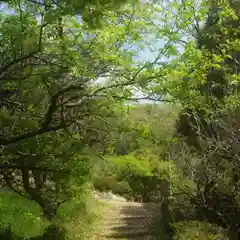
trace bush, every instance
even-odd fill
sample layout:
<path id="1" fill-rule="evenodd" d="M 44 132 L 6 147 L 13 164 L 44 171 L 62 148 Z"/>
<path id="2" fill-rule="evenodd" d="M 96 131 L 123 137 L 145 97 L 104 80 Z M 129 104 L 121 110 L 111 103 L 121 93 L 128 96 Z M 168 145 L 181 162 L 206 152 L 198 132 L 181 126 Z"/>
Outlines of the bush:
<path id="1" fill-rule="evenodd" d="M 101 191 L 108 191 L 110 190 L 114 193 L 119 194 L 129 199 L 135 198 L 135 200 L 141 199 L 145 201 L 150 201 L 150 196 L 152 195 L 159 196 L 159 191 L 162 196 L 166 196 L 166 192 L 169 192 L 168 186 L 163 186 L 162 182 L 168 181 L 169 177 L 169 168 L 171 168 L 171 187 L 173 192 L 179 195 L 182 192 L 192 192 L 192 189 L 195 187 L 193 182 L 185 177 L 183 175 L 177 168 L 177 167 L 173 161 L 165 161 L 160 159 L 147 148 L 140 153 L 134 153 L 122 156 L 115 156 L 105 157 L 101 164 L 99 163 L 95 166 L 96 172 L 93 180 L 93 184 L 95 188 Z"/>
<path id="2" fill-rule="evenodd" d="M 42 212 L 40 206 L 36 203 L 18 195 L 14 193 L 10 192 L 2 192 L 0 195 L 0 228 L 2 235 L 6 235 L 12 233 L 15 237 L 12 239 L 24 238 L 29 238 L 37 236 L 41 236 L 44 232 L 45 228 L 51 224 L 42 217 Z M 2 236 L 1 239 L 5 239 Z"/>
<path id="3" fill-rule="evenodd" d="M 96 177 L 94 178 L 94 182 L 93 184 L 96 189 L 100 191 L 107 191 L 111 190 L 113 193 L 121 195 L 129 199 L 130 197 L 131 199 L 132 191 L 127 181 L 118 181 L 116 177 L 112 176 L 107 177 L 101 176 L 103 177 Z"/>
<path id="4" fill-rule="evenodd" d="M 99 221 L 99 217 L 100 213 L 99 213 L 102 209 L 101 203 L 93 199 L 90 194 L 85 194 L 87 195 L 82 195 L 82 197 L 78 199 L 75 199 L 66 203 L 59 209 L 58 216 L 58 221 L 59 225 L 62 222 L 68 234 L 66 239 L 76 240 L 77 239 L 89 239 L 96 227 Z"/>
<path id="5" fill-rule="evenodd" d="M 62 240 L 82 238 L 86 233 L 90 233 L 95 221 L 97 220 L 97 209 L 96 211 L 97 203 L 91 198 L 89 189 L 85 189 L 85 191 L 82 191 L 80 196 L 75 197 L 61 205 L 58 210 L 56 217 L 52 222 L 50 222 L 43 218 L 40 206 L 36 203 L 11 192 L 0 193 L 0 240 L 50 240 L 55 239 Z"/>
<path id="6" fill-rule="evenodd" d="M 57 213 L 55 222 L 60 225 L 61 224 L 62 224 L 70 222 L 76 218 L 79 214 L 79 212 L 83 212 L 82 213 L 86 212 L 85 210 L 86 206 L 86 202 L 82 199 L 73 199 L 66 202 L 60 206 Z"/>
<path id="7" fill-rule="evenodd" d="M 66 229 L 60 226 L 55 224 L 51 224 L 50 226 L 46 228 L 44 234 L 42 236 L 35 238 L 28 239 L 31 240 L 51 240 L 55 239 L 60 240 L 68 240 L 67 233 Z"/>
<path id="8" fill-rule="evenodd" d="M 175 231 L 174 240 L 222 240 L 226 240 L 228 239 L 226 231 L 219 227 L 208 223 L 206 222 L 192 221 L 186 222 L 188 221 L 181 221 L 183 222 L 178 222 L 172 225 Z"/>
<path id="9" fill-rule="evenodd" d="M 126 195 L 132 195 L 132 191 L 130 187 L 128 182 L 126 181 L 122 181 L 118 182 L 118 183 L 113 190 L 116 194 L 124 195 L 128 196 Z"/>
<path id="10" fill-rule="evenodd" d="M 101 191 L 108 191 L 114 188 L 114 186 L 118 184 L 116 177 L 112 176 L 108 176 L 104 177 L 105 176 L 98 176 L 100 177 L 95 177 L 93 180 L 93 184 L 95 188 Z"/>

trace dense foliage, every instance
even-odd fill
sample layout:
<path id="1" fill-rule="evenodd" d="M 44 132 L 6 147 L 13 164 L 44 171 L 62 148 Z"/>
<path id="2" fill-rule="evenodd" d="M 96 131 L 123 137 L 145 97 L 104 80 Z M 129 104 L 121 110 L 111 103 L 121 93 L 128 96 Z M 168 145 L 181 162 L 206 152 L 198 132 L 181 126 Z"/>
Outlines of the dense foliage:
<path id="1" fill-rule="evenodd" d="M 11 0 L 0 2 L 0 110 L 0 185 L 2 193 L 0 208 L 0 230 L 3 238 L 33 238 L 52 239 L 56 237 L 64 239 L 68 235 L 69 227 L 81 213 L 86 212 L 81 222 L 81 236 L 94 215 L 89 209 L 89 195 L 93 188 L 103 191 L 111 191 L 134 201 L 161 201 L 167 230 L 173 232 L 175 239 L 239 239 L 240 192 L 239 137 L 240 118 L 239 109 L 239 53 L 240 49 L 239 26 L 240 5 L 238 1 L 198 1 L 192 0 L 180 1 L 118 1 L 114 0 L 86 1 L 55 1 Z M 133 104 L 147 99 L 148 103 Z M 34 223 L 34 227 L 29 230 L 29 222 Z"/>

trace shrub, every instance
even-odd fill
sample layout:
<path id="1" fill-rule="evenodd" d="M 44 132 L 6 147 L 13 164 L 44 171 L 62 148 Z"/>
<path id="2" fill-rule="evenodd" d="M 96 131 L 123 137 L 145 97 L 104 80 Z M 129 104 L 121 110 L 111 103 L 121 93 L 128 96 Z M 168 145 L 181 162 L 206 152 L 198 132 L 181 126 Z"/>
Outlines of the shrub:
<path id="1" fill-rule="evenodd" d="M 107 177 L 101 176 L 97 176 L 99 177 L 95 177 L 93 181 L 93 184 L 95 188 L 101 191 L 106 191 L 110 190 L 114 188 L 114 186 L 118 184 L 116 177 L 112 176 L 105 176 Z"/>
<path id="2" fill-rule="evenodd" d="M 44 234 L 41 236 L 36 238 L 32 238 L 28 240 L 50 240 L 54 239 L 61 240 L 66 240 L 70 239 L 68 238 L 66 229 L 61 226 L 54 224 L 52 224 L 46 228 Z"/>
<path id="3" fill-rule="evenodd" d="M 89 189 L 85 189 L 80 195 L 75 197 L 61 205 L 58 210 L 56 217 L 52 222 L 47 221 L 43 216 L 39 205 L 33 201 L 28 200 L 15 194 L 16 193 L 8 192 L 0 193 L 0 239 L 3 240 L 50 240 L 55 239 L 64 240 L 77 239 L 76 236 L 81 238 L 85 233 L 89 232 L 97 218 L 96 207 L 97 203 L 92 200 L 89 193 Z"/>
<path id="4" fill-rule="evenodd" d="M 132 191 L 127 181 L 118 181 L 117 177 L 112 176 L 104 177 L 106 176 L 102 176 L 100 177 L 95 177 L 93 183 L 94 187 L 100 191 L 107 191 L 111 190 L 113 193 L 122 195 L 129 199 L 130 197 L 131 199 Z"/>
<path id="5" fill-rule="evenodd" d="M 172 225 L 175 231 L 175 234 L 173 238 L 175 240 L 222 240 L 226 240 L 228 239 L 226 231 L 219 227 L 208 223 L 206 222 L 195 221 L 191 221 L 187 222 L 188 221 L 181 221 L 183 222 L 178 222 Z"/>
<path id="6" fill-rule="evenodd" d="M 2 192 L 0 195 L 0 228 L 1 232 L 7 234 L 7 232 L 11 233 L 16 236 L 15 238 L 17 239 L 17 236 L 23 238 L 28 238 L 43 235 L 45 228 L 49 226 L 49 222 L 43 218 L 40 206 L 36 203 L 18 195 L 14 193 L 10 192 Z"/>
<path id="7" fill-rule="evenodd" d="M 60 208 L 58 214 L 57 213 L 58 219 L 58 223 L 59 225 L 62 221 L 64 226 L 67 231 L 67 239 L 71 240 L 82 239 L 89 239 L 92 234 L 95 230 L 97 223 L 98 225 L 100 212 L 102 209 L 101 203 L 93 199 L 90 194 L 86 194 L 79 198 L 66 203 Z"/>
<path id="8" fill-rule="evenodd" d="M 134 153 L 122 156 L 115 156 L 105 157 L 101 164 L 99 163 L 95 167 L 97 172 L 93 179 L 93 184 L 95 188 L 101 191 L 108 191 L 110 190 L 115 193 L 122 195 L 128 199 L 135 198 L 135 200 L 140 199 L 140 198 L 145 201 L 150 201 L 150 196 L 152 195 L 159 196 L 160 191 L 162 196 L 166 196 L 166 192 L 170 191 L 167 187 L 161 183 L 169 180 L 169 169 L 171 169 L 171 185 L 173 192 L 179 195 L 182 192 L 192 192 L 194 185 L 192 181 L 187 179 L 180 172 L 173 161 L 165 161 L 160 159 L 148 149 L 144 149 L 139 156 L 138 153 Z"/>

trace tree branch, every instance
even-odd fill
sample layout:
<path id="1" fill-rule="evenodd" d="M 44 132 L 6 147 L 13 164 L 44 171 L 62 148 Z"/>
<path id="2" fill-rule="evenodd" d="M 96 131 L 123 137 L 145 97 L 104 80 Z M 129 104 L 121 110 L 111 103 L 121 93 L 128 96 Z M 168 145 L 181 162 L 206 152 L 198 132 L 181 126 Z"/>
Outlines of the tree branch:
<path id="1" fill-rule="evenodd" d="M 1 68 L 0 69 L 0 75 L 1 75 L 5 72 L 9 70 L 10 68 L 19 63 L 21 63 L 21 62 L 33 57 L 36 54 L 41 51 L 42 37 L 43 32 L 43 28 L 47 25 L 47 23 L 40 25 L 40 32 L 39 36 L 38 45 L 36 50 L 26 55 L 13 60 L 14 61 L 12 61 L 8 63 L 4 66 Z"/>
<path id="2" fill-rule="evenodd" d="M 52 169 L 39 166 L 24 165 L 24 168 L 32 170 L 40 170 L 46 172 L 56 172 L 69 174 L 71 172 L 67 170 L 64 170 Z M 15 170 L 23 168 L 23 166 L 22 165 L 10 164 L 0 164 L 0 169 L 15 169 Z"/>
<path id="3" fill-rule="evenodd" d="M 54 113 L 57 109 L 57 102 L 60 97 L 67 92 L 69 92 L 73 90 L 84 90 L 84 86 L 83 88 L 82 84 L 78 84 L 80 85 L 72 85 L 64 88 L 60 90 L 52 96 L 51 102 L 45 115 L 45 119 L 42 125 L 44 128 L 47 127 L 50 123 L 52 119 Z"/>
<path id="4" fill-rule="evenodd" d="M 23 134 L 15 137 L 8 138 L 4 138 L 0 137 L 0 146 L 3 145 L 10 145 L 8 144 L 16 143 L 22 140 L 30 138 L 36 136 L 44 134 L 44 133 L 56 131 L 64 128 L 66 126 L 59 125 L 57 126 L 49 127 L 40 127 L 40 128 Z"/>
<path id="5" fill-rule="evenodd" d="M 161 102 L 173 102 L 170 100 L 163 99 L 151 97 L 150 95 L 145 97 L 133 98 L 127 98 L 123 96 L 124 97 L 114 95 L 113 97 L 112 95 L 113 98 L 122 99 L 129 101 L 134 101 L 147 100 Z"/>
<path id="6" fill-rule="evenodd" d="M 34 51 L 32 52 L 27 55 L 26 55 L 14 60 L 15 61 L 12 61 L 1 68 L 0 69 L 0 75 L 1 75 L 8 70 L 13 66 L 16 64 L 28 59 L 34 56 L 38 51 Z"/>

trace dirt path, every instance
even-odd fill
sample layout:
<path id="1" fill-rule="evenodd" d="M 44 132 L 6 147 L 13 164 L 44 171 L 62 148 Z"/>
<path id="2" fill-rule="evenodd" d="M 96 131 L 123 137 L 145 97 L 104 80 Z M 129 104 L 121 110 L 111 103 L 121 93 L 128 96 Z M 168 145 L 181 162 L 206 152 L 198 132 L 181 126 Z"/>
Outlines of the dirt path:
<path id="1" fill-rule="evenodd" d="M 140 239 L 144 240 L 151 239 L 159 239 L 163 240 L 167 239 L 166 236 L 159 237 L 159 230 L 161 215 L 161 205 L 154 203 L 144 203 L 124 202 L 108 200 L 99 200 L 104 203 L 105 206 L 100 217 L 101 219 L 96 230 L 96 234 L 94 236 L 91 240 L 116 239 L 130 239 L 135 240 Z M 155 235 L 158 234 L 158 237 Z"/>

